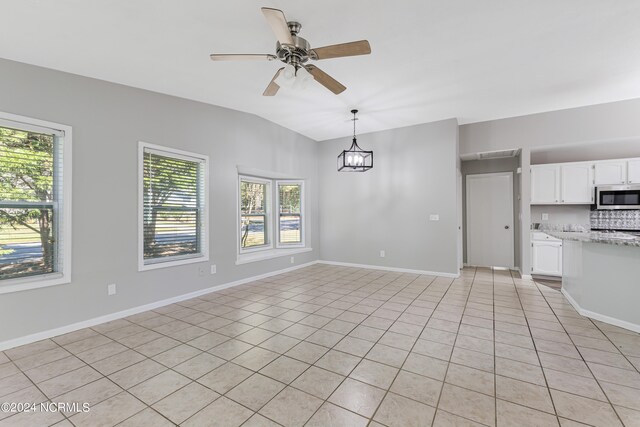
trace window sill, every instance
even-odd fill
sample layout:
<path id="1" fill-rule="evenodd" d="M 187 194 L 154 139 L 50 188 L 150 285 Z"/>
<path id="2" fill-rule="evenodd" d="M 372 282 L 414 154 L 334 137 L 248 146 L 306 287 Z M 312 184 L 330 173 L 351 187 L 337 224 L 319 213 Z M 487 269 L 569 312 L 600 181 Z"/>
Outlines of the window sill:
<path id="1" fill-rule="evenodd" d="M 0 294 L 4 294 L 47 287 L 70 283 L 69 278 L 61 273 L 53 273 L 49 274 L 8 280 L 4 283 L 0 283 Z"/>
<path id="2" fill-rule="evenodd" d="M 209 261 L 209 255 L 199 255 L 178 259 L 171 259 L 164 261 L 145 264 L 141 260 L 138 269 L 140 271 L 145 271 L 164 268 L 172 267 L 189 264 L 196 263 L 205 262 Z"/>
<path id="3" fill-rule="evenodd" d="M 312 248 L 293 248 L 289 249 L 281 248 L 276 249 L 271 249 L 257 252 L 242 254 L 238 255 L 235 264 L 240 265 L 255 262 L 286 256 L 302 253 L 309 252 L 313 250 Z"/>

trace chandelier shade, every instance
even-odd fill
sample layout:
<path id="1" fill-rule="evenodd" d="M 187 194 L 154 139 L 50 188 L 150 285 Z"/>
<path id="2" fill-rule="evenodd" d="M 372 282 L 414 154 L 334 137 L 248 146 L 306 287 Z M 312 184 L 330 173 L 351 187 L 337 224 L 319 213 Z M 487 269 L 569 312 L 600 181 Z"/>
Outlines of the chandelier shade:
<path id="1" fill-rule="evenodd" d="M 356 115 L 359 110 L 351 110 L 351 112 L 354 116 L 353 120 L 354 124 L 354 131 L 352 143 L 349 149 L 342 151 L 337 158 L 337 170 L 340 172 L 365 172 L 373 168 L 373 151 L 362 150 L 357 143 L 357 140 L 355 130 Z"/>

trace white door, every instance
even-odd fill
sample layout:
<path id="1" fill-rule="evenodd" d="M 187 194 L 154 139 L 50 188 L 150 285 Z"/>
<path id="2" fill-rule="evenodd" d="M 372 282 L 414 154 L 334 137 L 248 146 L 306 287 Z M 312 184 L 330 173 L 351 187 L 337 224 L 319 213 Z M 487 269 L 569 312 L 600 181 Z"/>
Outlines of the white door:
<path id="1" fill-rule="evenodd" d="M 576 163 L 574 164 L 566 164 L 561 166 L 561 203 L 574 203 L 589 204 L 593 203 L 594 194 L 593 187 L 593 165 L 590 163 Z"/>
<path id="2" fill-rule="evenodd" d="M 532 244 L 532 273 L 553 276 L 562 276 L 562 242 L 534 241 Z"/>
<path id="3" fill-rule="evenodd" d="M 467 263 L 476 266 L 492 266 L 514 268 L 514 226 L 513 189 L 513 173 L 509 172 L 487 174 L 467 175 L 466 182 L 467 248 Z"/>
<path id="4" fill-rule="evenodd" d="M 631 184 L 636 184 L 640 183 L 640 160 L 631 160 L 629 161 L 628 162 L 628 183 Z"/>
<path id="5" fill-rule="evenodd" d="M 623 160 L 619 161 L 603 162 L 597 162 L 595 165 L 595 185 L 606 185 L 625 184 L 627 180 L 626 173 L 627 162 Z"/>
<path id="6" fill-rule="evenodd" d="M 560 168 L 556 165 L 537 165 L 531 167 L 531 204 L 554 204 L 560 202 L 559 191 L 560 193 Z"/>

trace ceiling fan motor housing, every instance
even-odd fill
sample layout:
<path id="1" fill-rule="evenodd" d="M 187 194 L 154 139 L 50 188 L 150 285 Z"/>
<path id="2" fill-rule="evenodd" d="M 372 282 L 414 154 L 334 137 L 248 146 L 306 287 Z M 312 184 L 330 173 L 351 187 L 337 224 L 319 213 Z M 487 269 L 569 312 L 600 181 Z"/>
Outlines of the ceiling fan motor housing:
<path id="1" fill-rule="evenodd" d="M 301 28 L 302 27 L 300 23 L 293 21 L 289 21 L 287 24 L 291 33 L 291 37 L 293 41 L 293 45 L 277 43 L 276 46 L 276 53 L 278 58 L 285 63 L 293 65 L 297 68 L 301 66 L 309 60 L 311 47 L 307 40 L 297 35 Z"/>

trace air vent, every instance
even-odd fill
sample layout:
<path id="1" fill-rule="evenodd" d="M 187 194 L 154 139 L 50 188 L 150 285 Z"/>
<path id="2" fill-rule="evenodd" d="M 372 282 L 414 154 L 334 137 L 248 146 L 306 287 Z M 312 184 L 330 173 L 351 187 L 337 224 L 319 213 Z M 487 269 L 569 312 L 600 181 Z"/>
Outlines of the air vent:
<path id="1" fill-rule="evenodd" d="M 518 154 L 519 150 L 517 148 L 512 150 L 507 150 L 488 152 L 478 153 L 478 159 L 484 160 L 485 159 L 494 159 L 503 158 L 514 157 Z"/>

